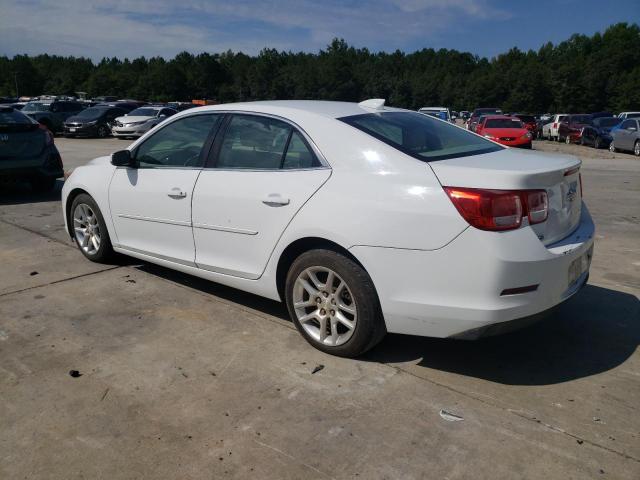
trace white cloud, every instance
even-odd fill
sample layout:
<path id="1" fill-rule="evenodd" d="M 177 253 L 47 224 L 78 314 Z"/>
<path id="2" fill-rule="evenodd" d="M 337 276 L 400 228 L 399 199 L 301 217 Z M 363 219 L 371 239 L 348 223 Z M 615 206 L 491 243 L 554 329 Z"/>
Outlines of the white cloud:
<path id="1" fill-rule="evenodd" d="M 489 15 L 497 17 L 507 15 L 487 5 L 486 0 L 390 0 L 348 1 L 326 0 L 322 2 L 307 0 L 237 0 L 233 2 L 218 0 L 104 0 L 97 2 L 86 0 L 0 0 L 0 54 L 41 53 L 88 56 L 96 59 L 105 56 L 129 57 L 158 55 L 170 57 L 183 50 L 194 52 L 231 50 L 255 53 L 264 47 L 307 51 L 321 49 L 334 37 L 343 37 L 351 44 L 389 50 L 402 47 L 415 39 L 433 40 L 442 32 L 455 26 L 461 17 L 484 18 Z"/>

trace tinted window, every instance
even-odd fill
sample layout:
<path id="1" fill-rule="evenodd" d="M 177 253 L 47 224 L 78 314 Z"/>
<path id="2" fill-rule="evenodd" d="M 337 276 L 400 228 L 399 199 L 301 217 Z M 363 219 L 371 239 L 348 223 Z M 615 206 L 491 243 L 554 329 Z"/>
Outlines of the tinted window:
<path id="1" fill-rule="evenodd" d="M 50 103 L 30 102 L 28 103 L 27 103 L 23 109 L 24 112 L 33 112 L 46 111 L 50 110 L 51 105 Z"/>
<path id="2" fill-rule="evenodd" d="M 522 122 L 516 119 L 487 119 L 485 123 L 484 128 L 519 128 L 517 129 L 523 128 Z"/>
<path id="3" fill-rule="evenodd" d="M 204 115 L 197 115 L 179 119 L 162 128 L 138 147 L 135 155 L 140 167 L 179 166 L 197 167 L 201 166 L 200 155 L 203 146 L 210 132 L 217 127 L 222 118 L 221 114 L 208 114 Z"/>
<path id="4" fill-rule="evenodd" d="M 524 122 L 530 123 L 534 123 L 536 120 L 533 116 L 523 115 L 518 115 L 517 118 L 518 118 Z"/>
<path id="5" fill-rule="evenodd" d="M 130 116 L 143 116 L 154 117 L 158 114 L 159 110 L 160 109 L 154 108 L 149 108 L 141 107 L 143 108 L 138 108 L 134 110 L 129 113 Z"/>
<path id="6" fill-rule="evenodd" d="M 396 148 L 401 151 L 421 160 L 426 161 L 442 160 L 449 158 L 468 156 L 498 151 L 504 149 L 483 138 L 451 124 L 438 121 L 428 116 L 411 112 L 388 112 L 376 114 L 366 114 L 340 118 L 341 120 Z"/>
<path id="7" fill-rule="evenodd" d="M 629 120 L 625 120 L 621 125 L 622 130 L 623 129 L 627 129 L 631 127 L 636 127 L 636 121 L 632 119 L 627 119 Z"/>
<path id="8" fill-rule="evenodd" d="M 296 131 L 294 131 L 291 136 L 282 167 L 285 169 L 295 169 L 319 167 L 320 164 L 315 155 L 309 147 L 300 133 Z"/>
<path id="9" fill-rule="evenodd" d="M 222 168 L 255 169 L 280 169 L 284 152 L 292 129 L 289 124 L 275 119 L 260 116 L 240 115 L 234 115 L 227 127 L 215 167 Z"/>
<path id="10" fill-rule="evenodd" d="M 611 127 L 617 125 L 620 121 L 621 120 L 615 117 L 611 117 L 613 118 L 601 118 L 594 120 L 593 124 L 599 127 Z"/>
<path id="11" fill-rule="evenodd" d="M 15 125 L 27 125 L 35 123 L 31 118 L 25 115 L 19 111 L 13 109 L 5 108 L 0 107 L 0 126 Z"/>
<path id="12" fill-rule="evenodd" d="M 77 118 L 81 118 L 83 119 L 90 120 L 97 119 L 104 115 L 107 109 L 103 107 L 92 107 L 82 111 L 78 113 Z"/>
<path id="13" fill-rule="evenodd" d="M 578 115 L 574 116 L 570 116 L 570 123 L 588 124 L 592 122 L 592 117 L 588 115 Z"/>

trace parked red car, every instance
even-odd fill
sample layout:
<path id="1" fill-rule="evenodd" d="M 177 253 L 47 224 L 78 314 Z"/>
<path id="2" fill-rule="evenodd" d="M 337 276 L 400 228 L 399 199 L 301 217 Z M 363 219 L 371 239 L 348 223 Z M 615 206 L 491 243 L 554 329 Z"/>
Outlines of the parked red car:
<path id="1" fill-rule="evenodd" d="M 565 117 L 561 122 L 558 128 L 558 141 L 562 142 L 563 141 L 568 144 L 578 142 L 581 137 L 583 128 L 592 124 L 593 118 L 590 114 L 572 114 Z"/>
<path id="2" fill-rule="evenodd" d="M 518 118 L 501 115 L 488 115 L 481 118 L 480 122 L 476 128 L 476 133 L 496 142 L 508 146 L 526 148 L 531 148 L 533 134 L 529 132 L 522 122 Z"/>

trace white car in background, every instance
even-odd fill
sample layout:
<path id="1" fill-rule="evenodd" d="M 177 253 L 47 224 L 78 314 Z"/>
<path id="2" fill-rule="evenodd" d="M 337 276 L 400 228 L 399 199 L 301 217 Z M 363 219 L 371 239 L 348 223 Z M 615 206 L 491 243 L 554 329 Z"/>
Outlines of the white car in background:
<path id="1" fill-rule="evenodd" d="M 594 225 L 582 198 L 579 159 L 506 148 L 466 130 L 419 113 L 384 106 L 384 100 L 373 99 L 358 104 L 314 101 L 275 101 L 209 106 L 180 112 L 125 149 L 75 169 L 63 186 L 62 203 L 66 226 L 85 258 L 102 263 L 115 251 L 276 300 L 285 301 L 294 324 L 307 341 L 320 350 L 340 356 L 357 356 L 378 343 L 386 332 L 443 337 L 470 338 L 500 332 L 531 321 L 576 293 L 587 281 L 593 248 Z"/>
<path id="2" fill-rule="evenodd" d="M 564 118 L 570 114 L 556 114 L 552 116 L 551 120 L 542 127 L 542 138 L 550 140 L 559 140 L 559 128 L 560 124 Z"/>
<path id="3" fill-rule="evenodd" d="M 133 110 L 126 115 L 116 118 L 111 128 L 112 136 L 120 138 L 133 138 L 142 136 L 155 126 L 167 118 L 177 113 L 176 109 L 160 106 L 144 106 Z"/>

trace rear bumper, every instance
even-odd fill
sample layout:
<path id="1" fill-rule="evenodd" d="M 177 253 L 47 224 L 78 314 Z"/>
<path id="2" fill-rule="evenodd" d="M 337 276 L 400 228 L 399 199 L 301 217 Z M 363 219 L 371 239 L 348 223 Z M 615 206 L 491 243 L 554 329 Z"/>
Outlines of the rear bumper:
<path id="1" fill-rule="evenodd" d="M 28 179 L 34 177 L 47 177 L 60 178 L 64 176 L 64 173 L 60 154 L 55 146 L 50 146 L 45 149 L 41 155 L 34 157 L 26 158 L 4 159 L 0 160 L 0 180 Z"/>
<path id="2" fill-rule="evenodd" d="M 514 231 L 498 233 L 486 232 L 469 227 L 448 245 L 438 250 L 426 251 L 357 246 L 349 249 L 363 264 L 372 278 L 379 296 L 388 332 L 437 337 L 464 336 L 465 332 L 478 330 L 478 333 L 466 333 L 473 338 L 484 332 L 508 327 L 505 322 L 536 316 L 553 308 L 575 294 L 585 282 L 588 275 L 588 266 L 573 283 L 569 285 L 569 270 L 574 261 L 590 258 L 595 229 L 587 208 L 583 205 L 581 221 L 577 229 L 562 241 L 546 247 L 540 242 L 531 228 L 525 227 Z M 536 285 L 536 289 L 527 293 L 505 294 L 504 290 Z M 500 327 L 487 328 L 498 324 L 505 324 Z"/>

